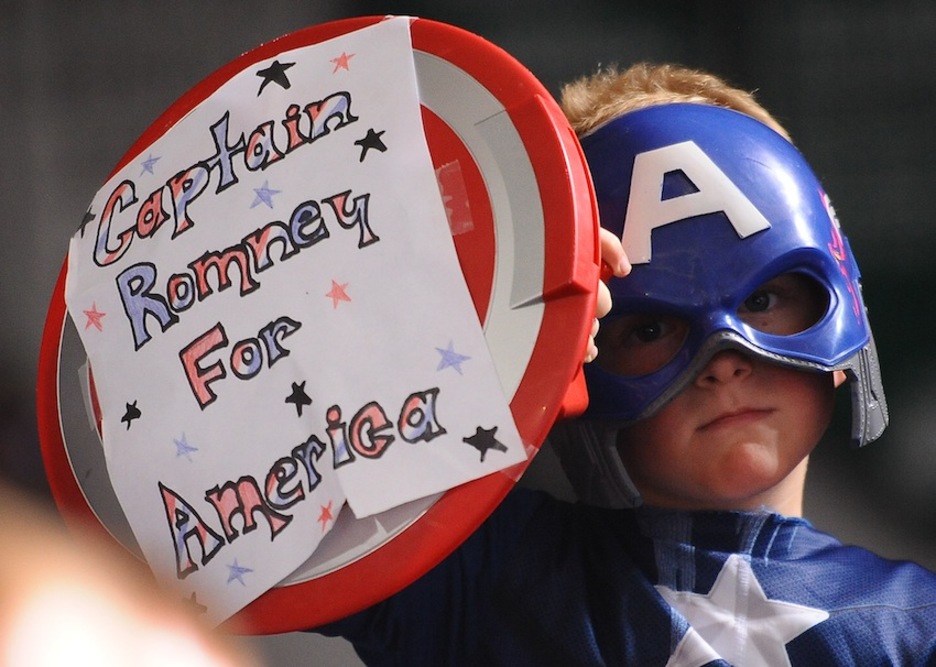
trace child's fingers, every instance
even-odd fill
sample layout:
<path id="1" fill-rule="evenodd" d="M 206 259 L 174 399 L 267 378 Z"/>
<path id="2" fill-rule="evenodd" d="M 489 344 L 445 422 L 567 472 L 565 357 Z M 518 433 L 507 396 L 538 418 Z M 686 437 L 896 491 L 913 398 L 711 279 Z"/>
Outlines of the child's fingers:
<path id="1" fill-rule="evenodd" d="M 596 318 L 604 317 L 610 310 L 612 305 L 612 300 L 609 288 L 607 286 L 604 282 L 599 281 L 596 305 Z"/>
<path id="2" fill-rule="evenodd" d="M 600 227 L 599 232 L 599 242 L 602 265 L 601 279 L 598 285 L 595 315 L 591 328 L 584 361 L 588 363 L 592 361 L 597 357 L 598 351 L 595 341 L 599 327 L 599 320 L 610 312 L 612 305 L 612 300 L 610 291 L 604 281 L 614 275 L 620 277 L 626 276 L 630 272 L 631 267 L 620 241 L 615 235 Z"/>
<path id="3" fill-rule="evenodd" d="M 625 277 L 631 270 L 631 265 L 627 257 L 620 240 L 613 233 L 603 228 L 599 228 L 599 237 L 600 255 L 603 263 L 607 265 L 611 270 L 612 274 L 619 277 Z"/>
<path id="4" fill-rule="evenodd" d="M 585 363 L 589 363 L 597 357 L 598 349 L 594 339 L 597 334 L 598 328 L 598 320 L 596 317 L 593 321 L 591 332 L 589 337 L 584 360 Z"/>

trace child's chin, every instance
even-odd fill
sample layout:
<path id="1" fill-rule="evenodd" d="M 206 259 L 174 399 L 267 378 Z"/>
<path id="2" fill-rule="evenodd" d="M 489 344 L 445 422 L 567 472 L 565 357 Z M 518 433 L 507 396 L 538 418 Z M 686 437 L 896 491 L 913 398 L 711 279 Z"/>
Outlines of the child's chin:
<path id="1" fill-rule="evenodd" d="M 757 505 L 760 497 L 782 482 L 791 471 L 782 466 L 782 462 L 770 448 L 754 444 L 738 445 L 721 462 L 716 479 L 712 481 L 712 488 L 716 490 L 716 494 L 725 500 L 741 505 L 736 509 L 750 509 L 749 504 Z"/>

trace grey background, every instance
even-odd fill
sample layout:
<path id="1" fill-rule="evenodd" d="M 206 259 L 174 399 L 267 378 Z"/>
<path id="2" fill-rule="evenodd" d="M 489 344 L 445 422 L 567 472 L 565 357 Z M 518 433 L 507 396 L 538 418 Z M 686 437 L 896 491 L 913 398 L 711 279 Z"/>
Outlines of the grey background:
<path id="1" fill-rule="evenodd" d="M 155 2 L 0 0 L 0 272 L 0 362 L 0 473 L 44 503 L 49 501 L 36 436 L 34 399 L 40 337 L 49 300 L 71 236 L 94 193 L 129 146 L 162 111 L 200 79 L 243 52 L 287 32 L 337 18 L 369 14 L 406 14 L 441 20 L 474 31 L 509 51 L 557 94 L 560 84 L 610 62 L 625 65 L 640 60 L 670 61 L 712 70 L 744 88 L 757 89 L 760 100 L 785 124 L 829 190 L 861 267 L 884 372 L 893 423 L 880 441 L 859 452 L 847 449 L 847 404 L 813 459 L 805 513 L 820 527 L 889 556 L 913 559 L 936 568 L 936 417 L 931 407 L 936 396 L 932 257 L 936 236 L 932 218 L 936 205 L 936 134 L 933 115 L 936 87 L 936 4 L 925 1 L 876 2 L 613 1 L 477 3 L 466 0 L 383 2 L 330 0 L 278 2 L 220 0 Z M 250 640 L 272 665 L 359 665 L 342 641 L 294 634 Z M 545 457 L 532 482 L 559 489 L 563 481 Z"/>

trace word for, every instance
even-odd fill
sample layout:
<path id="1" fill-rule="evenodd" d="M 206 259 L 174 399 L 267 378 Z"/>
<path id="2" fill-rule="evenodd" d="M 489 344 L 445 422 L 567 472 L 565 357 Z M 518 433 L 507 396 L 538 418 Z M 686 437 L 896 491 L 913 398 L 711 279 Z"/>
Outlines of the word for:
<path id="1" fill-rule="evenodd" d="M 262 370 L 265 358 L 267 368 L 291 353 L 281 345 L 282 339 L 292 335 L 301 327 L 301 323 L 285 316 L 281 316 L 261 329 L 257 336 L 244 339 L 236 343 L 231 349 L 229 365 L 235 377 L 244 380 L 252 379 Z M 183 349 L 179 354 L 188 383 L 202 411 L 218 397 L 210 388 L 210 384 L 228 376 L 223 361 L 219 360 L 205 367 L 199 363 L 211 353 L 227 347 L 229 343 L 224 326 L 219 322 Z"/>
<path id="2" fill-rule="evenodd" d="M 241 162 L 248 171 L 264 170 L 285 157 L 301 146 L 314 143 L 334 130 L 339 130 L 358 119 L 351 112 L 351 95 L 343 91 L 306 105 L 304 109 L 295 104 L 289 106 L 281 123 L 285 130 L 285 139 L 275 140 L 275 122 L 270 120 L 260 124 L 245 137 L 243 131 L 233 143 L 229 140 L 230 111 L 226 113 L 209 128 L 215 151 L 212 155 L 178 172 L 146 197 L 139 206 L 134 181 L 127 179 L 117 184 L 107 199 L 100 216 L 96 236 L 93 257 L 96 264 L 103 267 L 118 261 L 129 249 L 135 237 L 144 239 L 152 236 L 169 221 L 173 223 L 172 240 L 196 224 L 188 210 L 206 190 L 213 177 L 216 182 L 215 195 L 238 183 L 235 157 L 241 156 Z M 124 230 L 112 235 L 114 227 Z"/>
<path id="3" fill-rule="evenodd" d="M 270 532 L 270 541 L 275 540 L 292 521 L 294 515 L 286 512 L 310 496 L 323 480 L 318 466 L 329 445 L 312 434 L 305 442 L 292 449 L 291 454 L 276 460 L 260 483 L 254 476 L 246 475 L 234 481 L 227 481 L 205 491 L 204 498 L 217 515 L 218 525 L 210 525 L 192 504 L 162 482 L 157 483 L 165 511 L 175 556 L 177 579 L 183 579 L 209 563 L 225 545 L 230 544 L 241 535 L 256 531 L 264 521 Z M 369 402 L 347 422 L 343 420 L 341 407 L 334 405 L 326 411 L 326 437 L 333 451 L 333 468 L 353 462 L 357 455 L 372 459 L 381 456 L 395 440 L 394 425 L 378 402 Z M 411 393 L 404 401 L 395 424 L 395 433 L 407 443 L 428 442 L 447 432 L 437 421 L 436 410 L 439 388 Z"/>

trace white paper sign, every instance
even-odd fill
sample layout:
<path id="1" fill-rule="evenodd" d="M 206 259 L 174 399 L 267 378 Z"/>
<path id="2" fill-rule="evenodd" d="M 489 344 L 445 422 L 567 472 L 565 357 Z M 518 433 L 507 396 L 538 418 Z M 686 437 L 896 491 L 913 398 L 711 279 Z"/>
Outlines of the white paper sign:
<path id="1" fill-rule="evenodd" d="M 312 554 L 346 500 L 358 516 L 376 513 L 503 469 L 526 459 L 458 264 L 422 129 L 408 19 L 391 19 L 336 39 L 283 53 L 241 71 L 110 179 L 97 195 L 70 247 L 65 300 L 90 358 L 99 405 L 107 466 L 117 497 L 155 574 L 220 622 L 280 581 Z"/>

